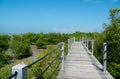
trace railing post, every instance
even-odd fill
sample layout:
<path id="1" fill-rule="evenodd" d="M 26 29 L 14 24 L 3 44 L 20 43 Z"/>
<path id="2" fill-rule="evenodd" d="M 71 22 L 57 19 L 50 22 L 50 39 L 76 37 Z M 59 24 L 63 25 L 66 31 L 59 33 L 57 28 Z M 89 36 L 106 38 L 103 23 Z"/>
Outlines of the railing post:
<path id="1" fill-rule="evenodd" d="M 13 34 L 10 33 L 9 35 L 10 37 L 10 41 L 13 41 Z"/>
<path id="2" fill-rule="evenodd" d="M 71 38 L 72 42 L 73 45 L 73 38 Z"/>
<path id="3" fill-rule="evenodd" d="M 106 56 L 107 58 L 107 43 L 103 43 L 103 72 L 107 71 L 106 70 L 106 66 L 107 60 Z"/>
<path id="4" fill-rule="evenodd" d="M 85 47 L 85 38 L 84 40 L 84 43 L 83 43 Z"/>
<path id="5" fill-rule="evenodd" d="M 93 57 L 94 49 L 94 40 L 92 40 L 92 55 Z"/>
<path id="6" fill-rule="evenodd" d="M 83 43 L 83 36 L 81 39 L 82 45 Z"/>
<path id="7" fill-rule="evenodd" d="M 71 49 L 71 39 L 69 39 L 69 52 Z"/>
<path id="8" fill-rule="evenodd" d="M 73 38 L 71 38 L 71 46 L 73 42 Z"/>
<path id="9" fill-rule="evenodd" d="M 17 72 L 17 76 L 16 76 L 11 79 L 27 79 L 27 65 L 23 64 L 19 64 L 12 67 L 12 73 L 13 75 L 16 71 Z"/>
<path id="10" fill-rule="evenodd" d="M 88 50 L 88 44 L 89 40 L 86 40 L 87 44 L 86 46 Z"/>
<path id="11" fill-rule="evenodd" d="M 83 44 L 85 47 L 85 39 L 83 39 Z"/>
<path id="12" fill-rule="evenodd" d="M 73 45 L 73 38 L 71 38 L 72 42 Z"/>
<path id="13" fill-rule="evenodd" d="M 85 48 L 86 46 L 86 39 L 84 40 L 85 42 Z"/>
<path id="14" fill-rule="evenodd" d="M 62 60 L 61 67 L 62 65 L 61 69 L 64 70 L 64 42 L 62 42 Z"/>
<path id="15" fill-rule="evenodd" d="M 70 51 L 72 48 L 72 37 L 70 40 Z"/>
<path id="16" fill-rule="evenodd" d="M 75 37 L 72 39 L 74 39 L 73 43 L 75 43 Z"/>
<path id="17" fill-rule="evenodd" d="M 70 39 L 68 39 L 68 55 L 70 55 Z"/>
<path id="18" fill-rule="evenodd" d="M 87 47 L 87 38 L 86 40 L 86 49 Z"/>

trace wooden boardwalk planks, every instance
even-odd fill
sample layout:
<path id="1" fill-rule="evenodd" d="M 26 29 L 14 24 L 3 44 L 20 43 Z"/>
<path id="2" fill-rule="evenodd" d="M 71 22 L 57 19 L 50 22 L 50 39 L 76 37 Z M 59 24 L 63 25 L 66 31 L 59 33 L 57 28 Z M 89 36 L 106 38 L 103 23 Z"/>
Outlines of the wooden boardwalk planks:
<path id="1" fill-rule="evenodd" d="M 57 79 L 113 79 L 113 78 L 107 71 L 105 72 L 102 71 L 102 66 L 94 56 L 93 56 L 89 53 L 88 52 L 82 45 L 81 42 L 75 42 L 72 47 L 72 49 L 70 53 L 71 54 L 67 56 L 65 61 L 64 70 L 60 70 L 59 74 L 58 75 Z"/>

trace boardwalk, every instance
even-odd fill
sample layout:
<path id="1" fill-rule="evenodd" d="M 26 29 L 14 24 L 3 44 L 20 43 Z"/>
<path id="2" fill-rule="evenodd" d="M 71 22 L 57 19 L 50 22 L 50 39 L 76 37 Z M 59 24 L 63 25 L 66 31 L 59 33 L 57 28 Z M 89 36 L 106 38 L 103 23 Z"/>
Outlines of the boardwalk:
<path id="1" fill-rule="evenodd" d="M 103 72 L 102 69 L 102 65 L 98 62 L 96 58 L 89 53 L 88 52 L 82 45 L 81 42 L 75 42 L 72 47 L 72 49 L 70 53 L 71 54 L 67 56 L 65 61 L 64 70 L 62 70 L 60 71 L 58 76 L 57 79 L 113 79 L 111 75 L 107 72 Z"/>

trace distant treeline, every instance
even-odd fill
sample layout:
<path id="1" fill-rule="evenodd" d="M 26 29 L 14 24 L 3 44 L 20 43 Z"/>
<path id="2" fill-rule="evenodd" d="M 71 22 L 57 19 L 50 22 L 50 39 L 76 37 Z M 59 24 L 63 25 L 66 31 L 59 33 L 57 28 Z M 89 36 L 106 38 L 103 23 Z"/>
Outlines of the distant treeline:
<path id="1" fill-rule="evenodd" d="M 80 41 L 82 36 L 89 37 L 90 39 L 94 39 L 101 34 L 95 32 L 93 33 L 87 33 L 76 31 L 78 32 L 72 33 L 74 34 L 62 33 L 46 33 L 48 34 L 42 33 L 33 33 L 17 34 L 0 34 L 0 60 L 1 58 L 0 63 L 0 67 L 3 66 L 4 66 L 4 64 L 10 63 L 10 61 L 13 57 L 19 59 L 29 56 L 33 55 L 32 54 L 30 47 L 30 45 L 34 44 L 35 45 L 36 45 L 38 49 L 46 49 L 47 47 L 47 45 L 55 45 L 59 43 L 60 42 L 65 42 L 67 45 L 68 38 L 75 37 L 76 39 L 76 41 Z"/>

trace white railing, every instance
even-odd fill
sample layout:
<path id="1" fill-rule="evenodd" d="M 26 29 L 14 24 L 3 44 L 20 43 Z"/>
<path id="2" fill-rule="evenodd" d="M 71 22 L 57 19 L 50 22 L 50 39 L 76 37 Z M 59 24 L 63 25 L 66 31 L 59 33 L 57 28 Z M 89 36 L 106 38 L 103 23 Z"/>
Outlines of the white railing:
<path id="1" fill-rule="evenodd" d="M 70 52 L 72 48 L 72 46 L 75 42 L 75 37 L 68 39 L 68 55 L 70 55 Z"/>
<path id="2" fill-rule="evenodd" d="M 82 44 L 93 57 L 94 49 L 94 40 L 89 40 L 82 38 Z M 105 72 L 106 72 L 107 65 L 106 67 L 107 59 L 107 43 L 103 43 L 103 68 L 102 68 L 104 73 Z M 90 46 L 88 46 L 89 44 L 90 41 L 92 45 L 91 46 L 91 52 L 88 47 Z"/>

